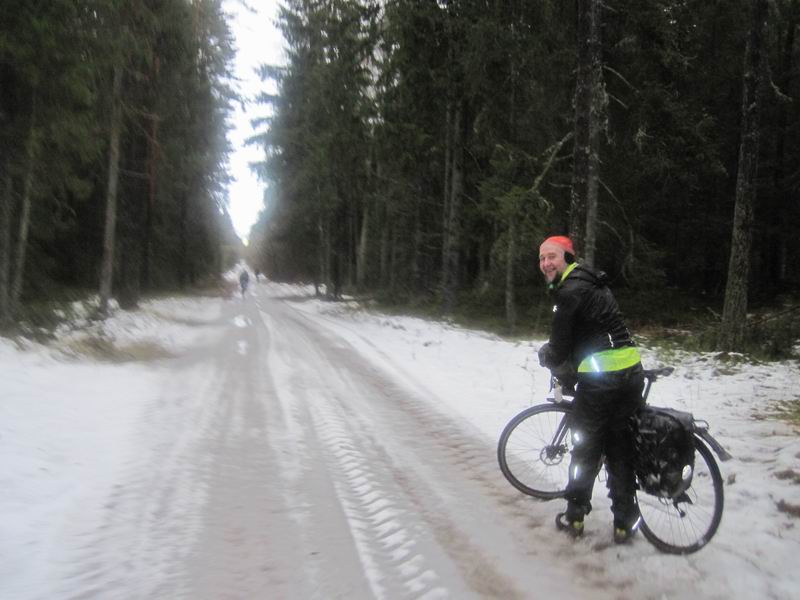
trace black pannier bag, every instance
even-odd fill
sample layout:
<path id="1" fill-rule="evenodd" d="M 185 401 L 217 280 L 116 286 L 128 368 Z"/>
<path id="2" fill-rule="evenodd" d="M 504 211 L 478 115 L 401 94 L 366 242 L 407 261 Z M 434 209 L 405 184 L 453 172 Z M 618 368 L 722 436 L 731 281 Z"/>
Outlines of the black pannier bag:
<path id="1" fill-rule="evenodd" d="M 694 429 L 693 414 L 662 407 L 645 406 L 634 418 L 634 423 L 637 454 L 635 465 L 635 472 L 642 490 L 649 494 L 676 499 L 690 487 L 694 470 L 695 450 L 693 433 Z"/>

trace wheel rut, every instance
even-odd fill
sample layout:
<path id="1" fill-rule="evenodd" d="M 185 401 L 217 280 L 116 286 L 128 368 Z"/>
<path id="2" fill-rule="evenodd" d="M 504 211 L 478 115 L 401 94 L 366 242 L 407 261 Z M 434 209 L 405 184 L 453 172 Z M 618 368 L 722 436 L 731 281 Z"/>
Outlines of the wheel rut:
<path id="1" fill-rule="evenodd" d="M 308 398 L 309 417 L 326 452 L 326 458 L 335 477 L 337 493 L 353 526 L 354 536 L 366 569 L 382 573 L 371 583 L 378 596 L 407 597 L 442 593 L 450 597 L 529 598 L 531 588 L 564 594 L 574 587 L 584 595 L 593 582 L 569 583 L 572 576 L 545 554 L 549 550 L 532 542 L 530 533 L 542 526 L 526 499 L 507 487 L 494 460 L 495 450 L 465 424 L 437 410 L 432 400 L 418 397 L 418 387 L 403 385 L 364 359 L 346 342 L 310 324 L 305 316 L 285 308 L 279 320 L 292 331 L 292 341 L 317 369 L 302 378 L 305 382 L 314 377 L 325 384 Z M 593 589 L 594 597 L 603 597 L 601 584 Z M 538 512 L 550 518 L 550 511 Z"/>

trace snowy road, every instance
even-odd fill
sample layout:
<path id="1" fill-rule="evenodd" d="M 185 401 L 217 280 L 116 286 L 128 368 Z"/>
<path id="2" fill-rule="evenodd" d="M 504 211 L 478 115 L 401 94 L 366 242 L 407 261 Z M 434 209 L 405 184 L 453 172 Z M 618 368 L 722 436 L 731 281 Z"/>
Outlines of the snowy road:
<path id="1" fill-rule="evenodd" d="M 0 514 L 25 513 L 25 524 L 0 551 L 0 598 L 321 598 L 643 598 L 790 598 L 797 578 L 789 567 L 798 537 L 794 528 L 772 531 L 774 517 L 760 513 L 787 484 L 778 480 L 760 494 L 747 480 L 765 473 L 771 457 L 753 445 L 765 425 L 749 421 L 736 451 L 765 456 L 764 466 L 739 464 L 742 484 L 731 488 L 734 517 L 706 549 L 690 558 L 661 555 L 640 538 L 627 548 L 610 545 L 610 522 L 602 486 L 596 486 L 596 508 L 584 539 L 576 543 L 554 532 L 553 517 L 561 506 L 526 498 L 503 481 L 496 464 L 493 432 L 518 408 L 505 402 L 524 386 L 529 372 L 516 363 L 531 350 L 473 334 L 406 331 L 400 322 L 383 321 L 414 341 L 409 355 L 386 334 L 378 340 L 374 329 L 308 309 L 304 297 L 281 298 L 280 288 L 260 285 L 247 298 L 187 305 L 165 321 L 196 333 L 173 358 L 148 360 L 145 365 L 88 367 L 52 365 L 53 384 L 42 382 L 34 393 L 63 422 L 73 411 L 82 421 L 73 438 L 54 432 L 46 440 L 6 410 L 8 444 L 17 440 L 22 454 L 44 453 L 62 478 L 36 488 L 18 485 L 23 473 L 38 473 L 37 463 L 20 461 L 5 505 L 0 497 Z M 490 427 L 476 427 L 474 397 L 469 420 L 456 408 L 460 394 L 483 398 Z M 791 462 L 798 446 L 796 438 L 771 426 L 773 444 Z M 95 386 L 97 399 L 79 411 L 73 406 Z M 93 453 L 79 448 L 78 436 L 98 445 Z M 446 350 L 453 334 L 467 351 Z M 9 534 L 11 520 L 0 519 L 1 532 Z M 432 378 L 428 369 L 453 369 Z M 756 529 L 742 519 L 755 515 Z M 31 497 L 28 513 L 22 502 Z"/>
<path id="2" fill-rule="evenodd" d="M 569 568 L 547 547 L 553 532 L 543 533 L 519 505 L 518 494 L 498 484 L 493 448 L 371 366 L 354 349 L 278 299 L 254 298 L 227 303 L 223 320 L 230 324 L 216 346 L 196 350 L 176 364 L 168 388 L 144 413 L 140 428 L 148 444 L 120 475 L 106 503 L 101 527 L 67 536 L 81 545 L 54 595 L 58 597 L 193 598 L 408 598 L 531 597 L 533 593 L 558 597 L 605 597 L 594 581 L 574 581 Z"/>

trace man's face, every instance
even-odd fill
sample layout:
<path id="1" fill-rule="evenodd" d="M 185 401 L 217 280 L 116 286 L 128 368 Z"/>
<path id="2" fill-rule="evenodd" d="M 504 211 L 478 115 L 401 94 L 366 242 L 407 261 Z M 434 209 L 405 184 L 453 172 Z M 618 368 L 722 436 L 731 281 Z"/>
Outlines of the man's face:
<path id="1" fill-rule="evenodd" d="M 541 245 L 539 253 L 539 267 L 545 278 L 548 283 L 553 283 L 557 277 L 560 277 L 567 268 L 567 264 L 565 260 L 565 251 L 561 246 L 551 243 L 545 243 Z"/>

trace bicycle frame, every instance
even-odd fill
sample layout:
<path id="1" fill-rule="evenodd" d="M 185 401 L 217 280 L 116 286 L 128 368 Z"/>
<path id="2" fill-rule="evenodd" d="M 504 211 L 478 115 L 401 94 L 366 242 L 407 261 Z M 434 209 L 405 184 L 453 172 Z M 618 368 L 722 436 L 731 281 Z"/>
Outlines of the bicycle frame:
<path id="1" fill-rule="evenodd" d="M 557 427 L 552 442 L 543 448 L 540 458 L 547 464 L 557 458 L 562 460 L 564 455 L 568 453 L 568 449 L 564 442 L 566 436 L 569 430 L 569 418 L 572 412 L 566 412 Z M 549 402 L 556 404 L 571 406 L 572 402 L 564 399 L 560 382 L 554 377 L 550 379 L 554 397 L 545 399 Z"/>

